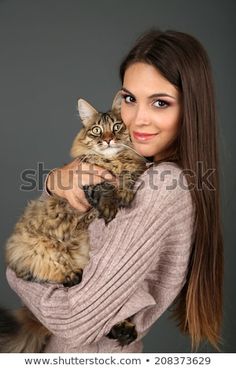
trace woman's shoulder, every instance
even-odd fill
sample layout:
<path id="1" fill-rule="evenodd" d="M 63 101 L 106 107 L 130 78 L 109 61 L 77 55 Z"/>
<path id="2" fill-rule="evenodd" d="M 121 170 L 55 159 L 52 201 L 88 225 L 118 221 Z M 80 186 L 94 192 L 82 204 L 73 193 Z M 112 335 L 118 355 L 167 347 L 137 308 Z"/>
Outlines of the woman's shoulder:
<path id="1" fill-rule="evenodd" d="M 171 197 L 186 193 L 186 196 L 190 197 L 190 193 L 188 183 L 186 176 L 186 172 L 175 162 L 160 162 L 162 163 L 152 164 L 148 165 L 147 170 L 142 174 L 137 182 L 136 187 L 138 190 L 138 192 L 142 192 L 142 196 L 153 196 L 154 193 L 157 196 L 165 195 L 166 197 L 169 193 L 170 198 Z"/>
<path id="2" fill-rule="evenodd" d="M 168 178 L 169 177 L 175 177 L 183 175 L 183 170 L 180 166 L 180 165 L 175 162 L 167 161 L 162 161 L 164 162 L 157 163 L 153 163 L 147 164 L 147 169 L 143 174 L 144 177 L 152 174 L 156 174 L 155 178 L 163 180 Z"/>

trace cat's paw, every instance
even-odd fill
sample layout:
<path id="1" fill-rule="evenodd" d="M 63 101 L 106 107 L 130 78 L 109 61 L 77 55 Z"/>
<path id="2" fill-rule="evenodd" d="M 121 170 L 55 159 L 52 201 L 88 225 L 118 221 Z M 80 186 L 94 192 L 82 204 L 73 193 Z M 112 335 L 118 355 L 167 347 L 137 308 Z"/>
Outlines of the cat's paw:
<path id="1" fill-rule="evenodd" d="M 98 205 L 102 196 L 105 197 L 110 198 L 114 197 L 115 190 L 115 186 L 111 184 L 108 182 L 104 182 L 94 185 L 85 185 L 83 186 L 83 190 L 88 201 L 93 207 L 97 208 Z"/>
<path id="2" fill-rule="evenodd" d="M 103 197 L 101 197 L 99 204 L 97 208 L 99 214 L 98 217 L 104 219 L 106 224 L 108 224 L 111 220 L 115 218 L 117 211 L 117 207 L 115 199 L 113 203 L 108 199 Z"/>
<path id="3" fill-rule="evenodd" d="M 117 340 L 121 346 L 127 345 L 134 341 L 137 337 L 137 332 L 134 324 L 128 321 L 129 320 L 125 320 L 113 326 L 109 333 L 108 333 L 107 337 L 113 339 L 117 339 Z"/>
<path id="4" fill-rule="evenodd" d="M 106 224 L 110 222 L 116 215 L 118 206 L 117 207 L 116 190 L 115 186 L 107 182 L 103 182 L 94 186 L 88 185 L 82 187 L 84 191 L 87 199 L 92 206 L 98 210 L 99 218 L 103 218 L 105 220 Z"/>
<path id="5" fill-rule="evenodd" d="M 64 287 L 71 287 L 80 283 L 82 279 L 82 276 L 83 272 L 81 268 L 80 270 L 75 273 L 72 272 L 71 274 L 66 276 L 63 282 Z"/>
<path id="6" fill-rule="evenodd" d="M 125 190 L 120 190 L 117 192 L 117 196 L 119 205 L 119 207 L 128 207 L 134 199 L 135 193 L 133 190 L 129 189 L 123 189 Z"/>

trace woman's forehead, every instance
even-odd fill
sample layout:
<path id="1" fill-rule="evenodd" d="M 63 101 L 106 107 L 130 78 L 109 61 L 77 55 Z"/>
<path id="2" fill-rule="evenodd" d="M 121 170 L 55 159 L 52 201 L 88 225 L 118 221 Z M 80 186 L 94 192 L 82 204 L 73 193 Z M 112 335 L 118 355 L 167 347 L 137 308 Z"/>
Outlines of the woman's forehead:
<path id="1" fill-rule="evenodd" d="M 161 94 L 168 94 L 174 98 L 178 97 L 178 89 L 161 74 L 158 69 L 153 66 L 146 63 L 137 62 L 129 66 L 125 72 L 123 84 L 123 88 L 129 91 L 134 94 L 137 93 L 141 93 L 146 95 Z"/>

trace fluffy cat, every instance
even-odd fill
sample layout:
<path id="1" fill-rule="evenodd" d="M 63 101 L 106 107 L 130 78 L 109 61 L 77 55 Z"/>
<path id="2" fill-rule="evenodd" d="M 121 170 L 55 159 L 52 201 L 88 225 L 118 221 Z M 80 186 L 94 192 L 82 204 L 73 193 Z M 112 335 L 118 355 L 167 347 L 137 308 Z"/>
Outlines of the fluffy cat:
<path id="1" fill-rule="evenodd" d="M 80 160 L 103 167 L 119 178 L 119 186 L 114 186 L 107 182 L 96 185 L 82 186 L 87 198 L 93 208 L 85 213 L 81 213 L 70 205 L 66 200 L 55 195 L 44 200 L 40 199 L 30 201 L 15 227 L 13 233 L 7 241 L 6 250 L 6 257 L 7 265 L 15 271 L 17 276 L 29 281 L 61 283 L 68 287 L 75 285 L 81 281 L 83 269 L 89 260 L 89 244 L 88 225 L 97 217 L 102 217 L 107 224 L 114 218 L 119 208 L 129 206 L 135 195 L 133 187 L 136 180 L 146 170 L 146 160 L 133 150 L 128 131 L 121 119 L 120 112 L 120 96 L 118 92 L 113 102 L 112 109 L 105 113 L 97 112 L 86 100 L 78 99 L 78 109 L 83 126 L 75 138 L 71 150 L 71 156 Z M 0 309 L 0 352 L 41 352 L 51 334 L 33 315 L 27 308 L 23 307 L 14 313 Z M 117 339 L 121 345 L 130 344 L 137 336 L 136 330 L 129 317 L 128 319 L 114 326 L 108 334 L 109 338 Z"/>

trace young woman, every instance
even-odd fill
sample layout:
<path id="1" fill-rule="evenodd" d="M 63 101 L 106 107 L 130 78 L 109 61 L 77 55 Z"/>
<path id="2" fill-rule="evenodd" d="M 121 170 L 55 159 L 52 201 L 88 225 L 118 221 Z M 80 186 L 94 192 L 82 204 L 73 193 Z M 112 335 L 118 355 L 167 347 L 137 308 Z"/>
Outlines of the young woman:
<path id="1" fill-rule="evenodd" d="M 190 335 L 193 350 L 204 340 L 208 340 L 215 348 L 219 348 L 222 317 L 222 303 L 223 245 L 220 218 L 217 137 L 214 96 L 211 72 L 207 55 L 200 43 L 190 35 L 173 31 L 162 32 L 154 30 L 142 35 L 123 61 L 120 68 L 122 102 L 121 107 L 122 119 L 128 128 L 135 149 L 139 154 L 152 159 L 153 163 L 142 176 L 142 184 L 130 209 L 122 209 L 107 227 L 100 218 L 90 225 L 91 259 L 84 271 L 82 283 L 67 290 L 59 285 L 43 285 L 19 280 L 9 268 L 7 274 L 9 283 L 34 314 L 53 334 L 46 348 L 45 352 L 141 352 L 143 337 L 162 313 L 173 303 L 173 314 L 182 332 Z M 47 187 L 49 191 L 65 198 L 75 207 L 86 212 L 89 207 L 83 192 L 77 185 L 78 175 L 82 176 L 82 184 L 92 183 L 85 173 L 88 164 L 73 162 L 52 172 L 47 181 Z M 116 341 L 106 337 L 113 325 L 131 316 L 139 337 L 134 342 L 121 348 Z M 68 184 L 70 171 L 74 172 L 73 181 L 74 185 L 70 190 L 62 191 L 55 180 L 57 171 L 61 174 L 62 184 Z M 104 169 L 96 167 L 97 174 L 93 176 L 93 184 L 106 180 L 114 180 L 104 175 Z"/>

